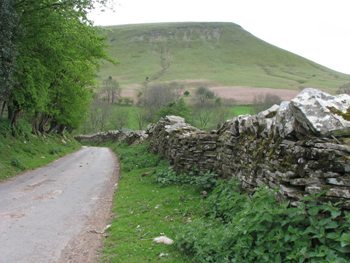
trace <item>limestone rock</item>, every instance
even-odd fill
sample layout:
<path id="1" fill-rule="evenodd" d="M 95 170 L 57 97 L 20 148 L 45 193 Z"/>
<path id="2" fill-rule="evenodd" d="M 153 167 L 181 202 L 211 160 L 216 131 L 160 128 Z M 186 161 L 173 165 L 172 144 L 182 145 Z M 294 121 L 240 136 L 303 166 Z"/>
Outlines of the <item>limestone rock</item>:
<path id="1" fill-rule="evenodd" d="M 288 101 L 282 101 L 278 109 L 276 115 L 275 120 L 276 128 L 275 126 L 276 131 L 276 135 L 285 138 L 291 137 L 294 131 L 294 117 L 290 108 L 290 102 Z"/>
<path id="2" fill-rule="evenodd" d="M 145 131 L 136 131 L 124 129 L 120 130 L 113 130 L 105 132 L 100 132 L 95 134 L 85 135 L 81 135 L 75 136 L 75 139 L 80 142 L 84 143 L 85 142 L 100 143 L 110 141 L 114 141 L 129 144 L 137 144 L 143 142 L 148 136 Z"/>
<path id="3" fill-rule="evenodd" d="M 345 94 L 334 96 L 316 89 L 310 88 L 306 88 L 293 99 L 291 100 L 290 107 L 292 111 L 292 114 L 299 124 L 304 128 L 307 133 L 324 136 L 333 135 L 350 135 L 350 121 L 346 120 L 342 115 L 336 112 L 346 113 L 350 107 L 350 95 Z"/>
<path id="4" fill-rule="evenodd" d="M 160 236 L 155 238 L 154 237 L 153 242 L 154 242 L 158 244 L 172 245 L 174 242 L 173 240 L 165 236 Z"/>

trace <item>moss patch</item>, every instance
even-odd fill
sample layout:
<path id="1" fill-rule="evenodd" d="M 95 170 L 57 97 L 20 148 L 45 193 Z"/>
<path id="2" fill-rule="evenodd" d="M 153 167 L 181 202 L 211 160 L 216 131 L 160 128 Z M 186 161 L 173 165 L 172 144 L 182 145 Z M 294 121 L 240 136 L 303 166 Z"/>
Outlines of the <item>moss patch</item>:
<path id="1" fill-rule="evenodd" d="M 343 112 L 338 109 L 337 109 L 334 107 L 327 107 L 332 113 L 340 116 L 344 118 L 345 120 L 350 121 L 350 107 L 348 108 L 346 112 Z"/>

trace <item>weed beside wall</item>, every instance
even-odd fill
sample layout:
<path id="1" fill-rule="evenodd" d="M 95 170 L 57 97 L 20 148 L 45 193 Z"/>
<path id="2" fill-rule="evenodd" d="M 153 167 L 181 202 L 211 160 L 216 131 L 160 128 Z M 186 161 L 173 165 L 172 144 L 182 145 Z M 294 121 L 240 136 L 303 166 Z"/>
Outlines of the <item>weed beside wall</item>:
<path id="1" fill-rule="evenodd" d="M 203 203 L 205 214 L 179 228 L 175 244 L 180 251 L 192 257 L 193 262 L 208 263 L 218 263 L 243 262 L 247 263 L 294 262 L 350 262 L 350 213 L 342 211 L 331 203 L 318 203 L 315 197 L 309 197 L 297 207 L 290 207 L 289 202 L 276 202 L 276 193 L 265 187 L 260 187 L 252 196 L 243 191 L 240 183 L 235 179 L 228 180 L 218 180 L 215 187 Z M 188 184 L 193 176 L 189 174 L 178 174 L 172 170 L 167 169 L 161 174 L 159 182 L 163 184 L 172 182 L 176 184 L 183 183 Z"/>

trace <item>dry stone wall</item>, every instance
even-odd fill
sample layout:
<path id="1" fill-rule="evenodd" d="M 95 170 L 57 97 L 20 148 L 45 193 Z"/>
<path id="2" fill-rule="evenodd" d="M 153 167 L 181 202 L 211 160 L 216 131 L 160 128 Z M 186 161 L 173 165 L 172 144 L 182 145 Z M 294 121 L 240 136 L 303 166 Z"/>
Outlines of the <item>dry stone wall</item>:
<path id="1" fill-rule="evenodd" d="M 81 135 L 75 136 L 76 140 L 82 143 L 101 143 L 110 141 L 115 142 L 125 143 L 130 145 L 131 144 L 137 144 L 142 142 L 147 138 L 147 134 L 143 131 L 121 130 L 112 130 L 110 131 L 104 132 L 100 132 L 95 134 L 87 135 Z"/>
<path id="2" fill-rule="evenodd" d="M 339 202 L 346 208 L 350 208 L 350 121 L 347 114 L 350 110 L 350 95 L 333 96 L 315 89 L 308 88 L 304 90 L 293 100 L 276 105 L 256 115 L 248 115 L 240 116 L 226 122 L 217 130 L 207 132 L 200 130 L 185 123 L 183 118 L 169 115 L 147 129 L 151 149 L 166 158 L 178 170 L 186 171 L 195 168 L 202 170 L 211 170 L 225 178 L 235 177 L 239 179 L 246 190 L 251 191 L 261 184 L 278 190 L 284 196 L 294 202 L 307 195 L 317 193 L 324 193 L 322 198 Z"/>

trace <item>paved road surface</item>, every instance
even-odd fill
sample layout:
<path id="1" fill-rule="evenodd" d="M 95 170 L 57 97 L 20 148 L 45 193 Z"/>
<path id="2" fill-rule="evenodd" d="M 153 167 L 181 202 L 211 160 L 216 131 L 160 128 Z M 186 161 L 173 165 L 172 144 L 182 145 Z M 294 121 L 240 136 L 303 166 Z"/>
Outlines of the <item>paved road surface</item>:
<path id="1" fill-rule="evenodd" d="M 45 167 L 22 174 L 6 182 L 0 184 L 0 263 L 81 262 L 96 262 L 96 251 L 100 248 L 103 237 L 101 233 L 108 222 L 113 194 L 117 178 L 118 169 L 116 159 L 108 148 L 84 147 L 77 152 L 62 158 Z"/>

